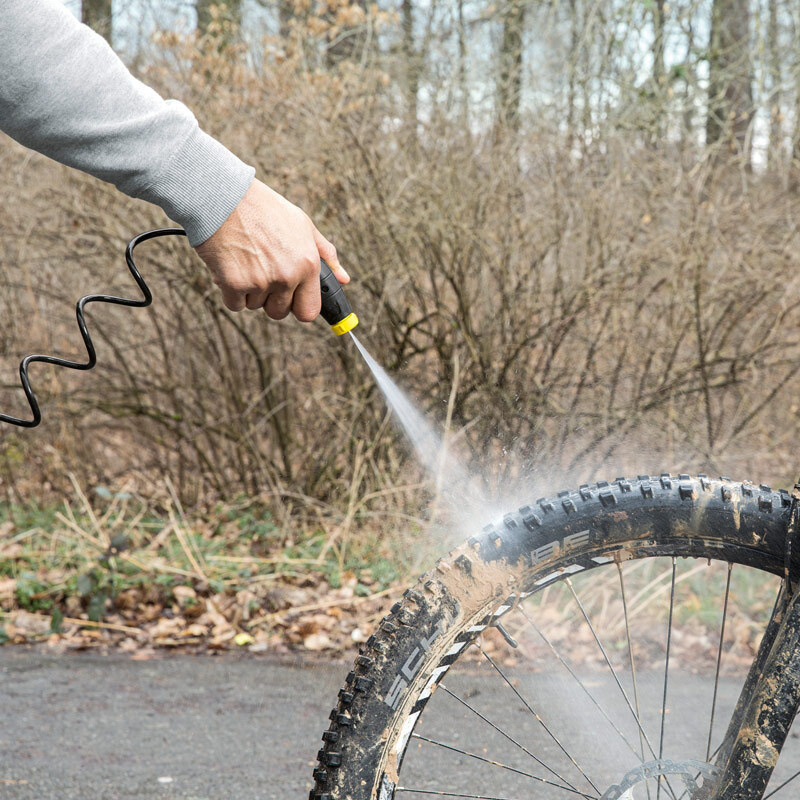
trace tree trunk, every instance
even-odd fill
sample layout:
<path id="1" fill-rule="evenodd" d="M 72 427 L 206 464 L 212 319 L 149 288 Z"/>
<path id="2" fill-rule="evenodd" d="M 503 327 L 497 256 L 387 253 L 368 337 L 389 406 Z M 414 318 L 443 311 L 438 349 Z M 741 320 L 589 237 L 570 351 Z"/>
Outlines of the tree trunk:
<path id="1" fill-rule="evenodd" d="M 519 128 L 519 123 L 522 83 L 523 53 L 523 36 L 525 9 L 525 0 L 508 0 L 503 16 L 503 35 L 500 55 L 501 59 L 498 95 L 500 118 L 515 133 Z"/>
<path id="2" fill-rule="evenodd" d="M 287 40 L 291 34 L 291 24 L 294 14 L 292 4 L 286 0 L 278 0 L 279 34 L 282 40 Z"/>
<path id="3" fill-rule="evenodd" d="M 576 80 L 579 58 L 578 46 L 579 38 L 579 26 L 575 0 L 569 0 L 570 39 L 569 58 L 567 67 L 568 73 L 567 98 L 567 150 L 571 151 L 576 138 L 575 104 L 576 88 Z"/>
<path id="4" fill-rule="evenodd" d="M 690 18 L 688 25 L 686 44 L 686 55 L 683 72 L 684 86 L 681 114 L 681 151 L 685 152 L 687 148 L 695 149 L 697 144 L 694 128 L 695 102 L 695 88 L 697 84 L 696 71 L 696 61 L 693 56 L 696 51 L 694 25 Z"/>
<path id="5" fill-rule="evenodd" d="M 795 97 L 795 120 L 792 138 L 791 156 L 792 186 L 796 189 L 800 181 L 800 72 L 796 80 Z"/>
<path id="6" fill-rule="evenodd" d="M 652 79 L 652 87 L 653 129 L 648 133 L 652 145 L 657 147 L 661 145 L 665 132 L 664 128 L 665 110 L 664 98 L 666 97 L 666 77 L 664 47 L 664 32 L 665 0 L 656 0 L 653 9 L 653 33 L 652 54 L 653 58 Z"/>
<path id="7" fill-rule="evenodd" d="M 83 0 L 81 6 L 81 20 L 106 39 L 112 45 L 112 0 Z"/>
<path id="8" fill-rule="evenodd" d="M 794 106 L 795 104 L 794 125 L 791 134 L 791 147 L 790 154 L 791 163 L 793 167 L 800 163 L 800 47 L 798 47 L 798 36 L 800 36 L 800 31 L 797 20 L 793 16 L 788 24 L 788 30 L 792 44 L 794 83 Z M 790 100 L 787 98 L 787 106 Z"/>
<path id="9" fill-rule="evenodd" d="M 467 66 L 466 29 L 464 18 L 464 0 L 457 0 L 458 47 L 459 59 L 458 66 L 459 86 L 461 97 L 460 113 L 461 113 L 462 124 L 466 127 L 468 125 L 470 104 L 469 99 L 469 90 L 466 70 Z"/>
<path id="10" fill-rule="evenodd" d="M 413 6 L 413 0 L 402 0 L 402 11 L 403 55 L 405 67 L 406 111 L 408 128 L 412 138 L 416 138 L 416 132 L 418 120 L 418 101 L 420 74 L 419 56 L 414 41 Z"/>
<path id="11" fill-rule="evenodd" d="M 659 92 L 663 87 L 665 73 L 664 38 L 665 0 L 656 0 L 653 9 L 653 25 L 654 35 L 652 47 L 653 61 L 653 80 L 656 92 Z"/>
<path id="12" fill-rule="evenodd" d="M 749 0 L 713 0 L 710 38 L 708 54 L 709 70 L 708 110 L 706 126 L 706 142 L 710 145 L 719 144 L 728 156 L 738 156 L 747 164 L 749 160 L 747 150 L 748 130 L 752 113 L 753 99 L 751 78 L 752 70 L 749 46 Z"/>
<path id="13" fill-rule="evenodd" d="M 767 106 L 767 111 L 770 122 L 767 161 L 769 169 L 780 168 L 783 133 L 781 110 L 783 97 L 781 90 L 782 76 L 779 29 L 777 8 L 778 0 L 769 0 L 768 37 L 767 45 L 768 49 L 770 84 Z"/>

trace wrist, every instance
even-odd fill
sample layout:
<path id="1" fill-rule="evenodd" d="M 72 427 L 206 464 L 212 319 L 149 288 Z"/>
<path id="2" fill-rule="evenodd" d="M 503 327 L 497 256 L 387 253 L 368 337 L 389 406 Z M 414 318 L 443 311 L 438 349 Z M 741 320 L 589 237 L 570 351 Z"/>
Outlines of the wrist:
<path id="1" fill-rule="evenodd" d="M 140 196 L 159 205 L 167 215 L 185 229 L 190 245 L 195 247 L 210 238 L 222 225 L 238 205 L 253 182 L 255 170 L 243 162 L 220 143 L 197 127 L 175 154 L 163 174 Z"/>

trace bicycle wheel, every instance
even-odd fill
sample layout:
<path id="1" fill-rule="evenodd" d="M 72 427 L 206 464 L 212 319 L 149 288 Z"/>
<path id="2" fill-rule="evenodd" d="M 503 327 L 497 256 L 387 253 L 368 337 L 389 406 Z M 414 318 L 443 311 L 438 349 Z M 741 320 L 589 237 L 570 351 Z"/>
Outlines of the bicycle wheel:
<path id="1" fill-rule="evenodd" d="M 701 798 L 719 772 L 714 763 L 746 673 L 750 668 L 784 582 L 787 527 L 792 502 L 788 492 L 727 480 L 664 474 L 585 485 L 518 509 L 447 555 L 400 600 L 362 648 L 333 709 L 315 770 L 311 800 L 417 799 L 434 796 L 514 800 L 576 797 L 618 800 Z M 793 739 L 787 745 L 765 796 L 791 797 L 800 759 Z"/>

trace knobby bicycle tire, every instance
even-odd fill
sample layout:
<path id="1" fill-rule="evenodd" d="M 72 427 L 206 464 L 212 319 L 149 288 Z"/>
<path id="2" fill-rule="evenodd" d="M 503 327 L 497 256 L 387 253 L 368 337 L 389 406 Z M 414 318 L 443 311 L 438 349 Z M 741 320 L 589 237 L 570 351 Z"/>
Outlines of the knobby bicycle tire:
<path id="1" fill-rule="evenodd" d="M 788 492 L 724 478 L 663 474 L 596 483 L 540 499 L 509 514 L 445 556 L 405 594 L 362 647 L 333 708 L 314 772 L 310 800 L 391 800 L 405 751 L 414 726 L 449 668 L 488 625 L 495 623 L 521 599 L 576 572 L 585 572 L 605 563 L 660 556 L 689 557 L 727 561 L 784 576 L 786 535 L 792 501 Z"/>

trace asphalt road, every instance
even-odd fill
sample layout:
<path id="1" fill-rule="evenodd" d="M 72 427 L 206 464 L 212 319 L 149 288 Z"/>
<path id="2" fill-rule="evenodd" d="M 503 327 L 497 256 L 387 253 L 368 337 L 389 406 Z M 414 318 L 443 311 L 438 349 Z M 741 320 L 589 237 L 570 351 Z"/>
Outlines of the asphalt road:
<path id="1" fill-rule="evenodd" d="M 256 658 L 178 656 L 155 661 L 134 661 L 115 656 L 84 655 L 52 656 L 7 646 L 0 649 L 0 798 L 11 800 L 230 800 L 265 800 L 307 797 L 312 766 L 329 711 L 348 664 L 291 664 Z M 588 773 L 595 776 L 609 767 L 607 744 L 614 734 L 599 717 L 587 717 L 585 693 L 567 675 L 520 674 L 513 679 L 521 695 L 558 709 L 556 737 L 581 753 Z M 490 669 L 449 675 L 445 685 L 491 720 L 507 720 L 514 736 L 550 759 L 562 754 L 517 697 Z M 409 785 L 444 787 L 480 795 L 497 780 L 485 762 L 419 739 L 412 741 L 403 774 Z M 678 673 L 673 675 L 665 754 L 704 747 L 709 700 L 707 678 Z M 417 733 L 479 755 L 498 743 L 510 747 L 460 703 L 440 690 L 435 697 L 437 714 L 423 715 Z M 565 797 L 563 790 L 531 789 L 528 755 L 518 752 L 506 754 L 502 797 Z M 643 675 L 640 690 L 647 728 L 658 742 L 660 675 Z M 795 736 L 780 768 L 783 777 L 800 768 L 800 741 Z M 588 676 L 586 686 L 604 703 L 617 689 L 597 676 Z M 720 703 L 732 703 L 740 682 L 727 677 L 720 685 Z M 626 770 L 621 768 L 601 778 L 618 783 Z M 775 799 L 796 797 L 800 787 L 790 787 Z M 625 733 L 638 748 L 637 730 L 626 728 Z M 426 796 L 409 792 L 398 796 L 415 800 Z"/>

